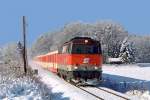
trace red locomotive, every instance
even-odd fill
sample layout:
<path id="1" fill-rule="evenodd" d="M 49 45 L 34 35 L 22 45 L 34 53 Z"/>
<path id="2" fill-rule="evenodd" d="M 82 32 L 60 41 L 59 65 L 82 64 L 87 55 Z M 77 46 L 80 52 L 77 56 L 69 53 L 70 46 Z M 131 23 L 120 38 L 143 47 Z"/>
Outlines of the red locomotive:
<path id="1" fill-rule="evenodd" d="M 100 42 L 88 37 L 76 37 L 65 43 L 57 50 L 53 52 L 47 53 L 48 54 L 38 56 L 35 58 L 38 63 L 43 67 L 48 70 L 57 74 L 63 78 L 70 81 L 74 80 L 78 81 L 82 81 L 82 80 L 86 81 L 90 79 L 95 79 L 99 81 L 102 79 L 102 55 Z"/>

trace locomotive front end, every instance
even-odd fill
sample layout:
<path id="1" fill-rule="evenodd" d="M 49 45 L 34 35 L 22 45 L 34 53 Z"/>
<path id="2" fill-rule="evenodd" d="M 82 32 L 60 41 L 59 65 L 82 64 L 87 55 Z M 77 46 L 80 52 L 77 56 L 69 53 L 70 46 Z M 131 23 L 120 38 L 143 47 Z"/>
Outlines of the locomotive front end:
<path id="1" fill-rule="evenodd" d="M 85 81 L 90 80 L 95 80 L 100 81 L 102 78 L 102 59 L 101 46 L 99 41 L 94 40 L 90 38 L 84 37 L 78 37 L 74 38 L 65 44 L 63 50 L 61 51 L 67 51 L 68 53 L 66 58 L 63 59 L 69 58 L 69 63 L 67 65 L 67 71 L 65 77 L 66 75 L 67 80 Z M 67 60 L 68 62 L 68 59 Z"/>

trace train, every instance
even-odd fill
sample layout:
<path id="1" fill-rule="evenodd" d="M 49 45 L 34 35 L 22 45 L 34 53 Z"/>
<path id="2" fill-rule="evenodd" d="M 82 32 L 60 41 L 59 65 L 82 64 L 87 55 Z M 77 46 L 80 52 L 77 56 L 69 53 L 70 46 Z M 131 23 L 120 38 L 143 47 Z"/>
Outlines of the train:
<path id="1" fill-rule="evenodd" d="M 85 81 L 83 82 L 85 82 L 89 80 L 94 80 L 98 81 L 98 82 L 102 80 L 102 66 L 103 60 L 101 47 L 101 43 L 98 41 L 89 37 L 75 37 L 66 42 L 61 45 L 58 50 L 53 51 L 43 55 L 39 55 L 35 57 L 35 61 L 45 69 L 52 72 L 56 74 L 62 78 L 70 82 L 71 81 L 77 82 L 77 83 Z"/>

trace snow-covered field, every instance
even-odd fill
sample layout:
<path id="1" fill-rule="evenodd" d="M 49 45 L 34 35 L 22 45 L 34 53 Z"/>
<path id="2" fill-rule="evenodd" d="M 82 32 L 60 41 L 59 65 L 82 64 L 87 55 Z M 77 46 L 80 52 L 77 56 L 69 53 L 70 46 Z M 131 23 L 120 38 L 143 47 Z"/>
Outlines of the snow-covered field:
<path id="1" fill-rule="evenodd" d="M 39 76 L 41 77 L 41 81 L 51 88 L 52 88 L 52 93 L 56 95 L 53 95 L 53 99 L 56 100 L 65 100 L 63 99 L 68 100 L 97 100 L 97 98 L 85 92 L 80 89 L 79 89 L 72 85 L 67 83 L 67 82 L 60 78 L 56 75 L 40 68 L 39 65 L 33 62 L 29 64 L 31 65 L 31 66 L 36 69 L 38 68 L 39 72 Z M 111 98 L 113 96 L 109 95 L 108 94 L 108 93 L 100 91 L 97 92 L 97 90 L 93 91 L 93 88 L 91 92 L 93 93 L 93 92 L 97 93 L 94 95 L 98 95 L 101 94 L 102 98 L 105 98 L 106 100 L 110 100 L 110 97 L 111 99 L 112 100 L 118 100 L 118 98 Z"/>
<path id="2" fill-rule="evenodd" d="M 54 74 L 42 69 L 36 65 L 33 61 L 29 64 L 34 68 L 38 69 L 39 71 L 39 79 L 37 80 L 27 77 L 22 78 L 18 78 L 10 77 L 9 72 L 5 73 L 8 74 L 9 78 L 2 78 L 2 74 L 4 76 L 6 75 L 0 71 L 0 96 L 0 100 L 52 100 L 95 100 L 96 98 L 79 89 L 74 86 L 69 84 Z M 150 87 L 150 64 L 134 64 L 130 65 L 103 65 L 103 76 L 104 82 L 100 86 L 100 87 L 109 88 L 122 93 L 126 94 L 130 97 L 135 100 L 150 100 L 150 93 L 149 95 Z M 115 98 L 110 99 L 115 100 Z M 100 93 L 95 93 L 98 94 Z"/>
<path id="3" fill-rule="evenodd" d="M 103 84 L 100 85 L 100 87 L 103 86 L 128 95 L 130 97 L 135 100 L 150 100 L 149 96 L 150 80 L 149 76 L 150 68 L 150 64 L 132 64 L 130 65 L 103 65 L 103 76 L 104 80 Z M 74 88 L 74 86 L 70 85 L 63 80 L 58 77 L 57 76 L 42 69 L 38 69 L 40 70 L 40 73 L 39 73 L 42 78 L 42 82 L 45 83 L 52 88 L 52 92 L 56 94 L 54 100 L 58 100 L 58 97 L 62 99 L 66 98 L 70 100 L 96 100 L 90 95 L 89 95 L 78 89 Z M 58 96 L 57 94 L 61 93 L 62 94 Z M 49 74 L 49 77 L 47 77 L 47 74 Z M 35 66 L 35 65 L 36 64 L 32 65 Z M 111 99 L 113 100 L 113 98 Z"/>
<path id="4" fill-rule="evenodd" d="M 120 92 L 125 93 L 133 97 L 134 98 L 139 99 L 143 99 L 150 100 L 150 93 L 149 95 L 150 87 L 150 64 L 134 64 L 130 65 L 103 65 L 103 77 L 106 82 L 104 82 L 104 86 L 105 86 Z"/>
<path id="5" fill-rule="evenodd" d="M 20 72 L 18 70 L 14 70 L 10 69 L 10 67 L 6 65 L 2 64 L 0 64 L 0 100 L 50 100 L 52 95 L 51 96 L 51 92 L 50 88 L 46 88 L 48 87 L 42 83 L 39 83 L 41 82 L 37 80 L 39 79 L 35 79 L 30 76 L 22 76 Z"/>
<path id="6" fill-rule="evenodd" d="M 50 90 L 43 85 L 29 78 L 26 77 L 22 78 L 14 79 L 8 82 L 9 83 L 0 84 L 0 100 L 49 100 L 51 98 L 51 94 Z"/>

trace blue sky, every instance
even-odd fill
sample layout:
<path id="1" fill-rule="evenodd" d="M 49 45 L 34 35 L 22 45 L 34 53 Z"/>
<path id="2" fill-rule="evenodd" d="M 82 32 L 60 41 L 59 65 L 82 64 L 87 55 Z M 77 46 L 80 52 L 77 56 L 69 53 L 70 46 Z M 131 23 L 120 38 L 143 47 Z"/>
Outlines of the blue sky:
<path id="1" fill-rule="evenodd" d="M 80 21 L 84 22 L 93 23 L 96 21 L 103 20 L 111 20 L 119 23 L 125 27 L 125 29 L 131 33 L 135 33 L 141 35 L 143 35 L 150 34 L 150 14 L 149 12 L 150 8 L 149 3 L 150 5 L 150 0 L 0 0 L 0 45 L 7 44 L 5 43 L 13 41 L 15 42 L 19 41 L 21 39 L 22 27 L 22 17 L 24 14 L 27 18 L 28 26 L 28 43 L 31 43 L 36 40 L 37 37 L 41 34 L 47 32 L 56 30 L 62 27 L 63 27 L 64 24 L 76 21 Z"/>

